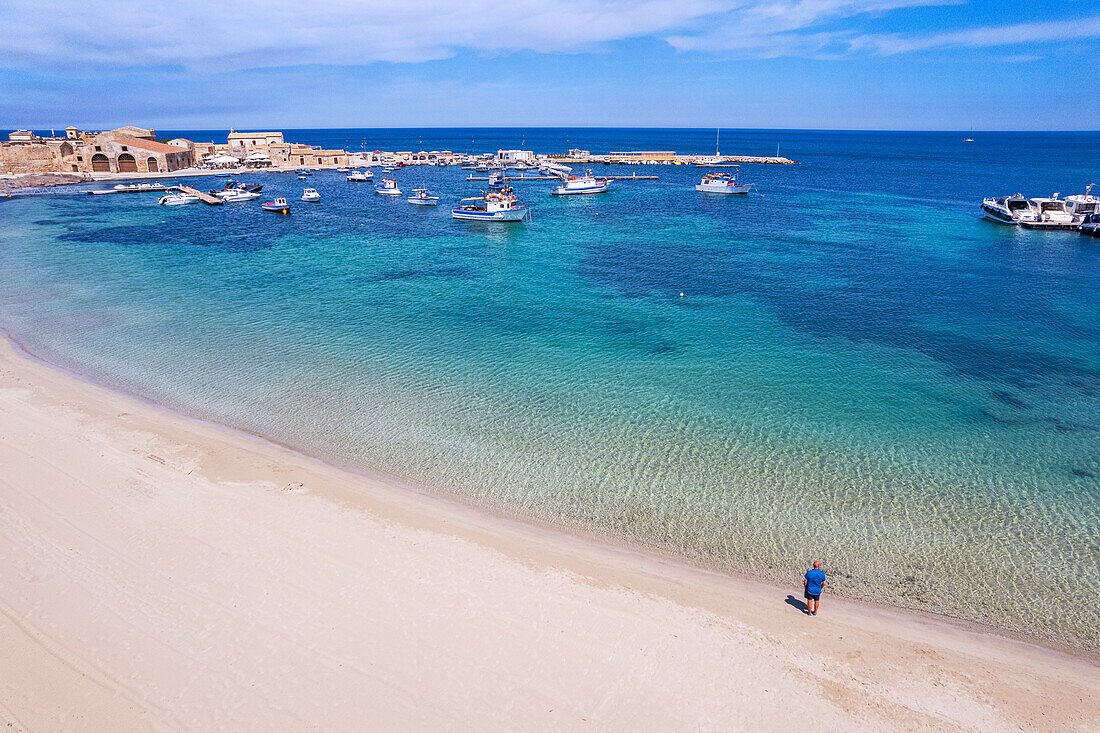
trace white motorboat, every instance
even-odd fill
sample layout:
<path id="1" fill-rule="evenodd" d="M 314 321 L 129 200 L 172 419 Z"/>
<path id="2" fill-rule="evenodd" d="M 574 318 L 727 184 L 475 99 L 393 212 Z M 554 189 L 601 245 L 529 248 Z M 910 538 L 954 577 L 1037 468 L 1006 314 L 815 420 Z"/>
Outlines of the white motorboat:
<path id="1" fill-rule="evenodd" d="M 346 180 L 350 182 L 370 182 L 373 178 L 373 172 L 368 170 L 368 171 L 353 170 L 346 175 Z"/>
<path id="2" fill-rule="evenodd" d="M 320 195 L 315 188 L 305 188 L 300 199 L 304 202 L 319 202 L 321 199 Z"/>
<path id="3" fill-rule="evenodd" d="M 1058 198 L 1058 193 L 1049 198 L 1033 198 L 1029 200 L 1029 204 L 1035 213 L 1040 223 L 1046 222 L 1053 224 L 1068 224 L 1077 223 L 1076 217 L 1067 210 L 1065 201 Z"/>
<path id="4" fill-rule="evenodd" d="M 158 202 L 160 205 L 169 206 L 174 206 L 192 204 L 200 202 L 200 198 L 194 195 L 181 192 L 176 192 L 162 197 Z"/>
<path id="5" fill-rule="evenodd" d="M 562 184 L 551 191 L 551 195 L 566 195 L 589 194 L 606 192 L 608 189 L 609 181 L 606 179 L 599 179 L 593 176 L 590 170 L 583 176 L 571 176 L 563 179 Z"/>
<path id="6" fill-rule="evenodd" d="M 261 197 L 261 193 L 253 191 L 249 191 L 244 189 L 230 189 L 214 194 L 224 202 L 243 202 L 253 200 Z"/>
<path id="7" fill-rule="evenodd" d="M 425 206 L 437 206 L 440 197 L 428 195 L 428 190 L 424 188 L 418 188 L 413 190 L 415 195 L 408 198 L 407 201 L 411 204 Z"/>
<path id="8" fill-rule="evenodd" d="M 748 194 L 755 184 L 740 182 L 737 172 L 730 174 L 722 173 L 706 174 L 695 187 L 697 191 L 706 193 L 729 194 Z"/>
<path id="9" fill-rule="evenodd" d="M 161 191 L 168 190 L 168 187 L 159 183 L 138 183 L 136 184 L 118 184 L 114 186 L 114 190 L 120 193 L 131 192 L 142 192 Z"/>
<path id="10" fill-rule="evenodd" d="M 1091 190 L 1097 184 L 1089 184 L 1086 188 L 1085 194 L 1079 194 L 1067 196 L 1064 199 L 1066 210 L 1079 221 L 1084 221 L 1084 219 L 1090 215 L 1100 213 L 1100 197 L 1091 195 Z"/>
<path id="11" fill-rule="evenodd" d="M 490 192 L 483 196 L 464 199 L 462 201 L 480 202 L 456 206 L 452 210 L 452 218 L 461 220 L 499 222 L 517 222 L 527 220 L 530 216 L 529 207 L 518 205 L 518 201 L 511 188 L 506 188 L 502 190 Z"/>
<path id="12" fill-rule="evenodd" d="M 997 199 L 991 198 L 984 199 L 981 206 L 986 218 L 1003 224 L 1017 225 L 1023 222 L 1034 222 L 1039 220 L 1036 212 L 1031 206 L 1027 198 L 1019 193 L 1010 196 L 1003 196 Z"/>
<path id="13" fill-rule="evenodd" d="M 375 193 L 394 196 L 402 194 L 401 190 L 397 187 L 396 180 L 392 179 L 383 178 L 381 183 L 375 185 Z"/>

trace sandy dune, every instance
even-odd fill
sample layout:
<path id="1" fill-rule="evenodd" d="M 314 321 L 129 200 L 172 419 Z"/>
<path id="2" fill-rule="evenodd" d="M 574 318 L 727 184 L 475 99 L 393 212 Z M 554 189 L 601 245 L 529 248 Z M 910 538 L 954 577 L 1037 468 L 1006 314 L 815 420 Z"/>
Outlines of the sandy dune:
<path id="1" fill-rule="evenodd" d="M 350 474 L 253 438 L 182 417 L 93 386 L 25 358 L 5 342 L 0 347 L 0 719 L 12 730 L 642 730 L 851 729 L 1100 729 L 1100 667 L 1094 658 L 1053 651 L 940 621 L 827 598 L 813 620 L 785 602 L 788 590 L 708 573 L 653 557 L 522 525 Z"/>

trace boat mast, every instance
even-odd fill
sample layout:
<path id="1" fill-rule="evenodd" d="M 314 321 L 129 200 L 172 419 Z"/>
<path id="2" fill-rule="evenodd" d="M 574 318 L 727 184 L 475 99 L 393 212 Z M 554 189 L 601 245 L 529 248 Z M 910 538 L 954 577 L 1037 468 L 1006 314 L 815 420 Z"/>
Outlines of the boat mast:
<path id="1" fill-rule="evenodd" d="M 719 146 L 720 128 L 716 128 L 716 150 L 715 157 L 720 157 Z"/>

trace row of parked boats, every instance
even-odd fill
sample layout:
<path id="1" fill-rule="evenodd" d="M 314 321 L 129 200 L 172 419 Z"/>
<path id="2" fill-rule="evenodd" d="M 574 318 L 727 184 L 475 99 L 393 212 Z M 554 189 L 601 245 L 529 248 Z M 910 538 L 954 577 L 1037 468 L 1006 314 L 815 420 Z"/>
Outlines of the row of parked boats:
<path id="1" fill-rule="evenodd" d="M 1090 184 L 1084 193 L 1060 198 L 1058 192 L 1050 197 L 1029 198 L 1019 193 L 998 198 L 984 198 L 981 208 L 986 218 L 1000 223 L 1032 229 L 1052 229 L 1075 230 L 1096 236 L 1096 226 L 1100 212 L 1100 197 L 1090 194 L 1095 184 Z"/>

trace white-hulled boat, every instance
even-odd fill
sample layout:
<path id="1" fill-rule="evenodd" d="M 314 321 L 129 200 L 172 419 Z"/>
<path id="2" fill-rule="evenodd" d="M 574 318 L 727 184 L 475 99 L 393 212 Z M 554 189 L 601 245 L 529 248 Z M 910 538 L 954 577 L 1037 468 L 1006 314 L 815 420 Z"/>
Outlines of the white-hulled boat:
<path id="1" fill-rule="evenodd" d="M 607 191 L 609 183 L 607 179 L 599 179 L 593 176 L 590 170 L 583 176 L 573 176 L 563 179 L 562 184 L 551 191 L 551 195 L 568 195 L 602 193 Z"/>
<path id="2" fill-rule="evenodd" d="M 417 189 L 412 189 L 415 195 L 408 198 L 407 201 L 411 204 L 423 206 L 437 206 L 440 197 L 428 195 L 428 190 L 424 188 L 419 188 Z"/>
<path id="3" fill-rule="evenodd" d="M 304 202 L 318 202 L 321 200 L 321 196 L 315 188 L 305 188 L 300 199 Z"/>
<path id="4" fill-rule="evenodd" d="M 346 180 L 350 182 L 370 182 L 373 178 L 373 171 L 365 171 L 353 170 L 346 175 Z"/>
<path id="5" fill-rule="evenodd" d="M 233 189 L 220 192 L 216 194 L 218 198 L 225 202 L 244 202 L 260 198 L 261 193 L 244 189 Z"/>
<path id="6" fill-rule="evenodd" d="M 1029 204 L 1037 216 L 1035 221 L 1020 221 L 1021 225 L 1031 228 L 1069 228 L 1078 224 L 1080 220 L 1067 210 L 1065 201 L 1058 198 L 1058 193 L 1049 198 L 1038 197 L 1029 200 Z"/>
<path id="7" fill-rule="evenodd" d="M 1017 225 L 1023 222 L 1033 222 L 1038 221 L 1038 216 L 1026 197 L 1018 193 L 1010 196 L 1003 196 L 999 198 L 985 198 L 981 206 L 986 218 L 1003 224 Z"/>
<path id="8" fill-rule="evenodd" d="M 401 190 L 397 187 L 396 180 L 392 179 L 383 178 L 381 183 L 375 185 L 375 192 L 379 194 L 395 196 L 402 194 Z"/>
<path id="9" fill-rule="evenodd" d="M 158 202 L 160 205 L 169 206 L 174 206 L 192 204 L 200 202 L 200 198 L 194 195 L 181 192 L 176 192 L 162 197 Z"/>
<path id="10" fill-rule="evenodd" d="M 722 173 L 706 174 L 694 188 L 699 192 L 723 194 L 748 194 L 755 184 L 740 182 L 737 172 L 730 174 Z"/>
<path id="11" fill-rule="evenodd" d="M 133 192 L 140 192 L 163 191 L 168 190 L 168 187 L 160 183 L 138 183 L 136 184 L 118 184 L 114 186 L 114 190 L 120 193 Z"/>
<path id="12" fill-rule="evenodd" d="M 290 213 L 290 207 L 285 198 L 279 197 L 270 202 L 265 202 L 260 205 L 263 210 L 275 213 L 288 214 Z"/>
<path id="13" fill-rule="evenodd" d="M 1084 221 L 1085 218 L 1091 215 L 1100 213 L 1100 197 L 1091 195 L 1091 190 L 1097 184 L 1089 184 L 1086 188 L 1085 194 L 1079 194 L 1067 196 L 1064 199 L 1067 211 L 1071 214 L 1079 221 Z"/>
<path id="14" fill-rule="evenodd" d="M 506 188 L 500 191 L 489 192 L 485 196 L 468 198 L 462 201 L 479 202 L 457 206 L 452 209 L 452 218 L 457 219 L 475 221 L 502 222 L 520 222 L 530 217 L 529 207 L 518 205 L 518 201 L 511 188 Z"/>

